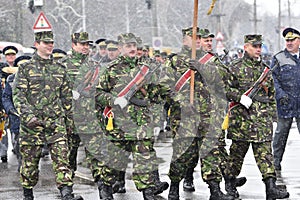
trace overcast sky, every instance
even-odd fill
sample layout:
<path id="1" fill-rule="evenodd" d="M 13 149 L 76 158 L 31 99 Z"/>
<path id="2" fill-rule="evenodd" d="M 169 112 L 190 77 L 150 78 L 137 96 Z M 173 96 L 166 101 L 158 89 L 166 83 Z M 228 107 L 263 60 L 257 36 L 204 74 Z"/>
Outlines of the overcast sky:
<path id="1" fill-rule="evenodd" d="M 265 10 L 270 13 L 277 16 L 278 15 L 279 7 L 278 9 L 279 1 L 280 0 L 256 0 L 257 8 L 257 13 L 259 16 L 259 13 L 264 11 Z M 294 15 L 299 15 L 300 11 L 299 9 L 300 5 L 300 0 L 281 0 L 281 11 L 283 15 L 287 15 L 288 11 L 288 1 L 290 2 L 290 6 L 291 14 Z M 244 0 L 244 1 L 249 3 L 250 4 L 254 4 L 254 0 Z"/>

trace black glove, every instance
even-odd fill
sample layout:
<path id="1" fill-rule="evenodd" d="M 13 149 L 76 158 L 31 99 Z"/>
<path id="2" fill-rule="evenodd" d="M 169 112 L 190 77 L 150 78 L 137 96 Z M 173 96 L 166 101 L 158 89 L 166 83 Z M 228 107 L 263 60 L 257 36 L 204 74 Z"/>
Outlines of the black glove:
<path id="1" fill-rule="evenodd" d="M 189 67 L 191 70 L 198 71 L 197 69 L 198 61 L 194 59 L 190 59 L 189 62 Z"/>
<path id="2" fill-rule="evenodd" d="M 281 106 L 284 106 L 289 104 L 289 100 L 288 96 L 283 96 L 283 97 L 279 99 L 279 102 Z"/>

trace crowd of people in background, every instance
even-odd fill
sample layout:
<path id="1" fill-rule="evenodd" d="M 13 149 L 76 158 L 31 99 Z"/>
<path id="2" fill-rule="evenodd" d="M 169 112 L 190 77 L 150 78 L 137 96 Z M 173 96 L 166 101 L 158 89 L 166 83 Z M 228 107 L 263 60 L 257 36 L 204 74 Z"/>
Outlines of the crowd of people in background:
<path id="1" fill-rule="evenodd" d="M 77 154 L 81 143 L 84 147 L 86 159 L 99 192 L 99 199 L 113 199 L 113 193 L 126 193 L 125 174 L 130 154 L 133 159 L 133 180 L 138 191 L 142 192 L 144 200 L 154 200 L 156 196 L 169 188 L 168 200 L 179 200 L 179 184 L 183 179 L 183 190 L 187 192 L 195 191 L 193 172 L 200 160 L 202 178 L 210 190 L 210 200 L 232 200 L 240 197 L 237 189 L 246 183 L 246 177 L 239 177 L 245 156 L 251 144 L 255 159 L 265 185 L 267 200 L 288 198 L 289 194 L 286 189 L 277 187 L 276 180 L 282 169 L 281 164 L 292 122 L 295 117 L 299 132 L 299 114 L 300 63 L 299 56 L 300 34 L 298 30 L 293 28 L 286 28 L 282 34 L 286 42 L 285 49 L 273 55 L 262 55 L 263 36 L 259 34 L 245 34 L 243 47 L 230 55 L 218 55 L 214 53 L 213 44 L 214 34 L 204 28 L 197 28 L 195 34 L 192 27 L 182 28 L 182 43 L 180 52 L 161 51 L 143 43 L 142 38 L 130 33 L 122 33 L 115 39 L 100 38 L 94 42 L 90 40 L 88 32 L 76 32 L 71 35 L 70 50 L 66 52 L 56 47 L 53 31 L 35 32 L 34 54 L 17 56 L 19 51 L 15 46 L 8 46 L 1 50 L 5 61 L 1 63 L 2 86 L 0 90 L 2 97 L 0 103 L 0 156 L 3 163 L 8 163 L 8 137 L 11 136 L 12 150 L 19 164 L 20 181 L 23 188 L 24 200 L 34 200 L 33 189 L 38 182 L 40 158 L 48 155 L 52 160 L 56 183 L 63 200 L 79 200 L 84 198 L 73 194 L 73 180 L 77 167 Z M 170 184 L 160 180 L 159 163 L 154 146 L 154 130 L 157 126 L 162 131 L 171 131 L 173 153 L 169 172 Z M 194 71 L 194 82 L 193 101 L 191 101 L 189 82 Z M 226 150 L 225 137 L 232 140 L 231 146 Z M 223 178 L 226 192 L 221 191 L 220 184 Z M 277 122 L 277 128 L 273 136 L 273 122 Z M 192 40 L 194 33 L 197 40 Z M 192 48 L 195 41 L 195 49 Z"/>

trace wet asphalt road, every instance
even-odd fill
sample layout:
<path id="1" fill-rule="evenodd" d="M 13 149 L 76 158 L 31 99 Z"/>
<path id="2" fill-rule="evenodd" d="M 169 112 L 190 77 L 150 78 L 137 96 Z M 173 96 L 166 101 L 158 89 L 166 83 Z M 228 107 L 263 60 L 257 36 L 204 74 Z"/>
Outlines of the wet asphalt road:
<path id="1" fill-rule="evenodd" d="M 281 175 L 278 179 L 277 183 L 281 185 L 285 185 L 290 194 L 290 200 L 300 200 L 300 168 L 298 163 L 300 162 L 300 136 L 294 124 L 293 124 L 287 146 L 282 165 L 282 170 Z M 0 163 L 0 200 L 22 200 L 22 190 L 20 185 L 16 159 L 10 148 L 8 163 Z M 246 156 L 241 174 L 241 176 L 246 176 L 248 180 L 244 186 L 238 189 L 240 194 L 240 198 L 246 200 L 252 200 L 257 199 L 261 200 L 265 199 L 265 187 L 261 179 L 260 173 L 255 163 L 251 148 L 250 148 Z M 43 158 L 40 163 L 40 176 L 38 184 L 34 189 L 34 195 L 36 200 L 50 200 L 59 199 L 59 192 L 55 184 L 50 158 Z M 84 167 L 84 155 L 81 147 L 79 157 L 79 168 L 74 181 L 74 193 L 82 195 L 85 200 L 95 200 L 99 199 L 98 194 L 98 190 L 91 177 L 90 170 Z M 172 151 L 171 146 L 171 139 L 165 138 L 162 140 L 158 140 L 155 146 L 158 155 L 163 161 L 159 169 L 161 180 L 170 182 L 167 175 Z M 194 175 L 195 181 L 196 192 L 190 193 L 184 192 L 180 185 L 180 193 L 181 199 L 190 200 L 204 200 L 209 199 L 209 190 L 207 186 L 201 179 L 200 168 L 198 164 Z M 115 194 L 114 197 L 117 200 L 142 200 L 142 194 L 136 190 L 131 178 L 132 166 L 130 163 L 126 175 L 126 185 L 127 193 L 123 194 Z M 159 200 L 167 199 L 168 194 L 168 190 L 156 197 Z M 224 192 L 224 181 L 220 186 Z"/>

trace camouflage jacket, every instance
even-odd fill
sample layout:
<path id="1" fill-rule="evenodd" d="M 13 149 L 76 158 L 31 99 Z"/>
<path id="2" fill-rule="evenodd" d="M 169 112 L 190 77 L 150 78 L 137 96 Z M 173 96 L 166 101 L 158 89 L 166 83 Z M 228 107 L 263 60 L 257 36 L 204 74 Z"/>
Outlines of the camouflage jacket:
<path id="1" fill-rule="evenodd" d="M 96 102 L 98 112 L 103 111 L 108 106 L 112 107 L 114 115 L 113 123 L 114 129 L 108 132 L 105 128 L 107 124 L 107 118 L 103 115 L 102 126 L 103 130 L 114 139 L 138 140 L 146 138 L 152 138 L 154 125 L 153 122 L 153 113 L 151 113 L 149 107 L 157 101 L 157 93 L 159 89 L 156 84 L 158 82 L 160 74 L 160 67 L 150 59 L 141 63 L 138 62 L 137 58 L 132 58 L 121 56 L 119 56 L 116 60 L 112 61 L 104 72 L 100 77 L 99 84 L 97 87 Z M 140 70 L 144 63 L 150 68 L 150 76 L 147 81 L 143 86 L 143 89 L 136 92 L 133 97 L 137 99 L 144 100 L 147 102 L 147 106 L 141 106 L 130 102 L 124 109 L 114 105 L 114 101 L 120 92 L 127 86 L 129 82 L 133 80 L 135 76 Z"/>
<path id="2" fill-rule="evenodd" d="M 171 118 L 171 126 L 173 133 L 175 137 L 201 137 L 207 131 L 209 126 L 210 110 L 211 110 L 210 105 L 210 95 L 207 89 L 207 86 L 203 79 L 202 75 L 199 73 L 195 73 L 194 98 L 193 106 L 190 102 L 190 81 L 188 80 L 182 87 L 178 92 L 176 88 L 180 79 L 190 68 L 191 52 L 191 48 L 183 47 L 180 53 L 170 56 L 167 60 L 165 65 L 168 72 L 166 77 L 165 84 L 169 84 L 172 89 L 173 93 L 171 100 L 175 102 L 170 102 Z M 201 57 L 201 52 L 198 53 L 198 58 Z"/>
<path id="3" fill-rule="evenodd" d="M 59 61 L 66 66 L 67 72 L 71 80 L 72 89 L 73 95 L 75 90 L 79 95 L 78 99 L 73 97 L 73 118 L 75 127 L 73 127 L 73 131 L 77 133 L 83 134 L 90 134 L 99 132 L 99 123 L 97 119 L 97 114 L 95 106 L 96 84 L 100 72 L 96 73 L 96 68 L 101 66 L 97 62 L 90 60 L 88 55 L 81 54 L 72 50 L 70 54 L 66 57 Z M 93 79 L 93 76 L 95 76 L 96 79 Z"/>
<path id="4" fill-rule="evenodd" d="M 271 141 L 273 133 L 273 121 L 276 117 L 274 96 L 275 94 L 273 81 L 270 75 L 264 85 L 253 98 L 253 102 L 249 109 L 246 109 L 243 105 L 239 104 L 231 110 L 229 127 L 228 132 L 228 138 L 237 140 L 241 140 L 255 142 Z M 255 60 L 249 57 L 248 53 L 245 53 L 244 57 L 234 62 L 228 67 L 232 74 L 236 77 L 236 81 L 232 83 L 227 93 L 227 98 L 233 102 L 239 102 L 241 97 L 258 79 L 266 66 L 262 61 Z"/>
<path id="5" fill-rule="evenodd" d="M 29 143 L 37 144 L 44 144 L 44 137 L 43 133 L 36 133 L 38 132 L 26 129 L 26 125 L 32 117 L 36 117 L 42 123 L 45 128 L 51 130 L 48 134 L 52 135 L 49 141 L 58 141 L 65 137 L 66 131 L 64 120 L 72 118 L 72 100 L 71 83 L 66 71 L 65 67 L 58 63 L 53 61 L 53 59 L 44 59 L 36 54 L 34 54 L 31 60 L 25 63 L 19 69 L 15 78 L 15 87 L 13 91 L 13 95 L 15 100 L 15 106 L 20 114 L 21 124 L 21 128 L 25 128 L 24 130 L 20 132 L 20 137 Z M 56 124 L 49 124 L 50 121 L 56 121 L 62 126 L 60 132 L 51 132 L 52 127 L 56 127 Z M 46 119 L 52 119 L 49 121 Z"/>

